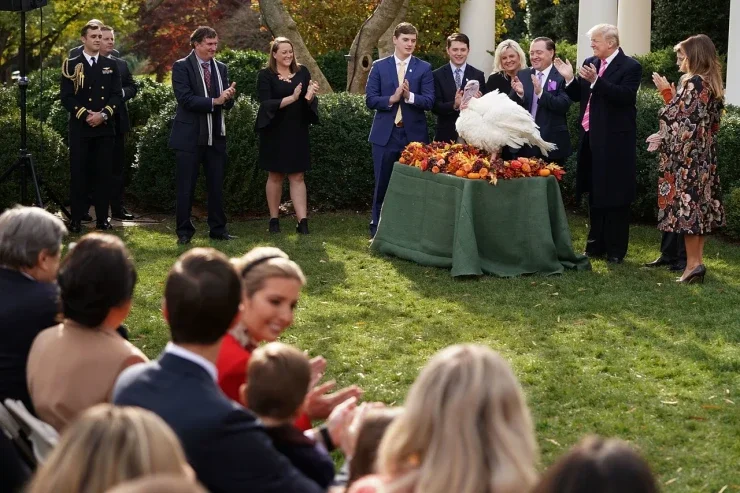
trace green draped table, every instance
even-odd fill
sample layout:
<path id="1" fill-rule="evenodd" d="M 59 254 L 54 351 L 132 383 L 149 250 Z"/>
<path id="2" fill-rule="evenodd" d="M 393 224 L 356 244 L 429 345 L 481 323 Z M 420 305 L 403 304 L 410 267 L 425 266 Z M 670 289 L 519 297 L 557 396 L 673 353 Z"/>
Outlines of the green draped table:
<path id="1" fill-rule="evenodd" d="M 396 163 L 390 181 L 381 212 L 381 219 L 370 249 L 429 266 L 451 268 L 451 276 L 491 274 L 506 277 L 537 273 L 547 275 L 563 273 L 564 269 L 589 270 L 591 266 L 587 257 L 573 251 L 569 227 L 557 180 L 553 176 L 499 180 L 495 187 L 486 180 L 469 180 L 448 175 L 423 172 L 418 168 Z"/>

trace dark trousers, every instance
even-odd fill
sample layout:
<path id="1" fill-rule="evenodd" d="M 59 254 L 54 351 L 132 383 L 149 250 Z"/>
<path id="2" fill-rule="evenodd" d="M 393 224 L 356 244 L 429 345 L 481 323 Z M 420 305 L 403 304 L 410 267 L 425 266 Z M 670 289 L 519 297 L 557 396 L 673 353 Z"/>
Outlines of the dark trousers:
<path id="1" fill-rule="evenodd" d="M 683 233 L 664 232 L 662 234 L 660 251 L 662 257 L 671 262 L 686 263 L 686 253 Z"/>
<path id="2" fill-rule="evenodd" d="M 223 208 L 223 192 L 224 170 L 226 162 L 226 149 L 225 138 L 215 139 L 212 146 L 197 146 L 196 152 L 177 151 L 176 155 L 177 159 L 176 184 L 177 190 L 176 215 L 176 232 L 178 236 L 192 237 L 195 232 L 195 228 L 191 220 L 191 209 L 201 162 L 205 170 L 208 198 L 208 223 L 211 234 L 218 235 L 226 233 L 226 218 Z"/>
<path id="3" fill-rule="evenodd" d="M 120 213 L 123 208 L 123 197 L 124 193 L 126 169 L 128 165 L 125 154 L 125 144 L 128 133 L 118 133 L 115 138 L 112 174 L 110 207 L 112 213 Z"/>
<path id="4" fill-rule="evenodd" d="M 372 146 L 372 153 L 374 169 L 375 183 L 372 211 L 372 217 L 370 225 L 370 236 L 374 237 L 378 226 L 382 206 L 395 162 L 400 158 L 400 154 L 409 142 L 404 129 L 401 127 L 393 127 L 389 141 L 385 146 L 374 144 Z"/>
<path id="5" fill-rule="evenodd" d="M 93 203 L 95 207 L 97 224 L 107 222 L 112 170 L 111 153 L 113 152 L 115 136 L 82 137 L 72 129 L 69 140 L 71 181 L 71 191 L 70 196 L 72 221 L 80 221 L 89 208 L 88 199 L 89 190 L 93 190 Z"/>

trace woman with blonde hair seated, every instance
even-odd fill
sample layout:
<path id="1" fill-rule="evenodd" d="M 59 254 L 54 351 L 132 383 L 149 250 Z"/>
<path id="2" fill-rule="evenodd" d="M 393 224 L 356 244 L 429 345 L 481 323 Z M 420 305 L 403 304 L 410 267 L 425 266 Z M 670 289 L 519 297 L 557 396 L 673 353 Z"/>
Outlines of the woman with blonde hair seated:
<path id="1" fill-rule="evenodd" d="M 174 433 L 161 418 L 147 410 L 131 407 L 115 407 L 109 404 L 99 404 L 89 409 L 67 428 L 55 450 L 37 472 L 26 493 L 72 492 L 79 493 L 99 493 L 126 481 L 153 474 L 170 474 L 188 478 L 194 482 L 194 473 L 188 464 L 180 444 Z"/>
<path id="2" fill-rule="evenodd" d="M 350 488 L 350 493 L 401 492 L 446 493 L 477 493 L 481 492 L 512 493 L 527 492 L 537 480 L 535 465 L 538 455 L 531 418 L 518 382 L 507 362 L 499 355 L 487 347 L 476 345 L 455 345 L 438 352 L 422 371 L 409 391 L 402 414 L 390 425 L 381 442 L 377 464 L 378 475 L 361 479 Z"/>

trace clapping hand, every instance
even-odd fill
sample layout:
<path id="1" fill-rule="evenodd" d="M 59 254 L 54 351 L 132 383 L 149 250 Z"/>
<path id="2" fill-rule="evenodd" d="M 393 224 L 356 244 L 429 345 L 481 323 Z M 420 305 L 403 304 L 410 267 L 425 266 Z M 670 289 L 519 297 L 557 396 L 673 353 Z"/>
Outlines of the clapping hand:
<path id="1" fill-rule="evenodd" d="M 660 133 L 654 133 L 647 138 L 646 141 L 648 144 L 648 152 L 655 152 L 659 148 L 662 141 L 662 137 Z"/>
<path id="2" fill-rule="evenodd" d="M 523 85 L 519 78 L 517 76 L 513 76 L 511 84 L 512 88 L 516 93 L 519 97 L 523 98 L 524 96 L 524 90 Z"/>
<path id="3" fill-rule="evenodd" d="M 226 102 L 234 97 L 236 91 L 235 88 L 236 83 L 232 81 L 232 84 L 226 89 L 222 91 L 219 97 L 214 99 L 213 102 L 216 105 L 222 105 L 226 103 Z"/>
<path id="4" fill-rule="evenodd" d="M 399 102 L 403 93 L 404 86 L 403 85 L 399 85 L 399 86 L 394 93 L 389 99 L 389 105 L 392 105 Z"/>
<path id="5" fill-rule="evenodd" d="M 408 100 L 410 97 L 410 91 L 409 84 L 408 80 L 404 79 L 402 87 L 403 91 L 402 93 L 404 100 Z"/>
<path id="6" fill-rule="evenodd" d="M 662 93 L 666 89 L 670 89 L 672 96 L 675 96 L 676 90 L 675 84 L 672 84 L 667 81 L 666 77 L 662 76 L 655 72 L 652 75 L 652 79 L 658 91 Z"/>
<path id="7" fill-rule="evenodd" d="M 347 400 L 353 397 L 358 398 L 362 395 L 362 390 L 358 387 L 353 385 L 337 391 L 333 393 L 329 393 L 336 385 L 336 381 L 330 381 L 312 388 L 307 395 L 304 403 L 306 412 L 311 419 L 326 419 L 335 407 Z"/>
<path id="8" fill-rule="evenodd" d="M 319 88 L 319 86 L 317 82 L 313 81 L 309 81 L 306 96 L 305 95 L 306 100 L 311 101 L 316 94 L 318 94 Z"/>
<path id="9" fill-rule="evenodd" d="M 542 91 L 542 86 L 540 80 L 533 74 L 532 73 L 531 78 L 534 90 L 534 94 L 537 95 L 541 93 Z"/>
<path id="10" fill-rule="evenodd" d="M 555 67 L 561 75 L 566 81 L 568 84 L 574 77 L 574 71 L 570 61 L 568 59 L 564 62 L 559 58 L 555 58 L 554 63 L 553 61 Z"/>
<path id="11" fill-rule="evenodd" d="M 592 84 L 596 81 L 598 72 L 596 68 L 592 63 L 587 66 L 585 65 L 579 68 L 579 76 L 585 80 Z"/>
<path id="12" fill-rule="evenodd" d="M 457 91 L 455 95 L 454 104 L 454 108 L 455 110 L 459 110 L 461 106 L 462 98 L 464 93 L 462 89 L 457 90 Z"/>
<path id="13" fill-rule="evenodd" d="M 303 88 L 302 83 L 299 83 L 294 90 L 293 95 L 292 93 L 293 102 L 297 101 L 299 98 Z"/>

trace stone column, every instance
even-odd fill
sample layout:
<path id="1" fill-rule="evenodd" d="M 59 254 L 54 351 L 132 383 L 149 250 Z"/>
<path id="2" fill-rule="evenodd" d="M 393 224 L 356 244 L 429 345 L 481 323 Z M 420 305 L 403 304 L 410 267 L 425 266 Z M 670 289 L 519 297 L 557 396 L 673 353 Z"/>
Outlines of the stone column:
<path id="1" fill-rule="evenodd" d="M 620 44 L 626 55 L 630 56 L 637 55 L 643 55 L 650 52 L 651 44 L 651 2 L 644 0 L 619 0 L 618 5 L 618 26 L 620 37 Z"/>
<path id="2" fill-rule="evenodd" d="M 466 34 L 470 39 L 470 53 L 468 59 L 469 64 L 482 71 L 487 75 L 491 73 L 493 64 L 493 57 L 487 51 L 493 52 L 495 48 L 495 0 L 462 0 L 460 12 L 460 32 Z"/>
<path id="3" fill-rule="evenodd" d="M 728 43 L 727 75 L 726 92 L 726 102 L 735 105 L 740 105 L 740 2 L 732 1 L 730 8 L 730 23 Z"/>
<path id="4" fill-rule="evenodd" d="M 584 59 L 593 55 L 593 51 L 590 47 L 590 39 L 586 36 L 586 32 L 594 26 L 601 23 L 611 24 L 616 26 L 618 22 L 618 0 L 581 0 L 579 4 L 578 35 L 578 66 L 582 63 Z"/>

